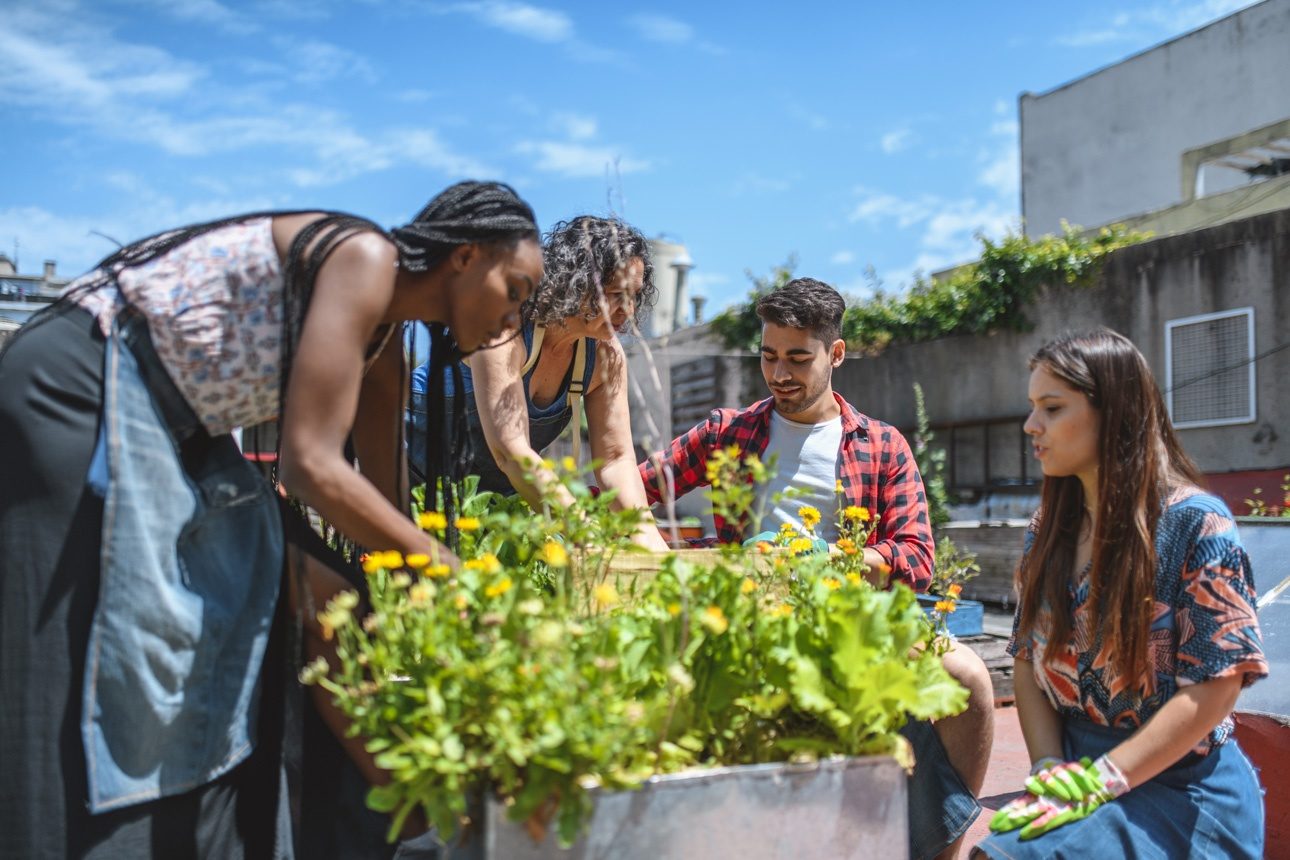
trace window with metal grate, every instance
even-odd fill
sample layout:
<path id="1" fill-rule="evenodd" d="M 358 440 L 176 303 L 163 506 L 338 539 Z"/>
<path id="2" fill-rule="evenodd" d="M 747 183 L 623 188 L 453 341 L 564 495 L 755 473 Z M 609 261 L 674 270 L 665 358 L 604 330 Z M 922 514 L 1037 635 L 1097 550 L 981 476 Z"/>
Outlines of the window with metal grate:
<path id="1" fill-rule="evenodd" d="M 1253 422 L 1256 418 L 1254 318 L 1253 308 L 1249 307 L 1171 320 L 1166 323 L 1166 401 L 1175 428 L 1209 427 Z"/>

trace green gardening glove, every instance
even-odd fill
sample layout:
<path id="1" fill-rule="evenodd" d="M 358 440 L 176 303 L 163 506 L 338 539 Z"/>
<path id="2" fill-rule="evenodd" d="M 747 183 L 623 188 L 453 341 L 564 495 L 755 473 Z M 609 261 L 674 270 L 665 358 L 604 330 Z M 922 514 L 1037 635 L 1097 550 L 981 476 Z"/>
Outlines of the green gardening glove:
<path id="1" fill-rule="evenodd" d="M 1071 822 L 1085 818 L 1102 805 L 1127 791 L 1129 787 L 1121 771 L 1105 755 L 1095 762 L 1086 759 L 1042 768 L 1025 781 L 1027 793 L 999 810 L 991 819 L 990 829 L 995 832 L 1007 832 L 1020 828 L 1020 838 L 1027 841 Z"/>
<path id="2" fill-rule="evenodd" d="M 1101 795 L 1095 795 L 1078 802 L 1061 801 L 1042 797 L 1039 802 L 1045 806 L 1040 815 L 1025 825 L 1019 833 L 1019 838 L 1024 841 L 1039 837 L 1066 824 L 1086 818 L 1110 798 L 1103 799 Z"/>
<path id="3" fill-rule="evenodd" d="M 1025 780 L 1025 787 L 1033 795 L 1050 797 L 1071 802 L 1077 802 L 1105 790 L 1100 775 L 1089 758 L 1084 758 L 1077 762 L 1064 763 L 1043 770 Z"/>

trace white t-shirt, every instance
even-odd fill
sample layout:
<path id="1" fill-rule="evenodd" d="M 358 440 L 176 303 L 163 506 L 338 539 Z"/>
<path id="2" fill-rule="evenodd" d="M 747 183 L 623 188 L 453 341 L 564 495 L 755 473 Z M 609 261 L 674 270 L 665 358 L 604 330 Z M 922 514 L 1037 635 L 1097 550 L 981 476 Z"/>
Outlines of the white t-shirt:
<path id="1" fill-rule="evenodd" d="M 836 518 L 837 496 L 835 491 L 837 478 L 837 462 L 842 436 L 841 415 L 820 424 L 803 424 L 789 420 L 771 409 L 770 438 L 762 460 L 769 465 L 775 456 L 775 476 L 761 487 L 754 512 L 763 512 L 760 530 L 777 530 L 785 523 L 789 523 L 800 532 L 803 526 L 797 512 L 802 506 L 813 506 L 821 512 L 821 520 L 815 531 L 815 535 L 833 544 L 838 538 Z M 773 501 L 776 495 L 791 489 L 795 491 L 793 497 Z"/>

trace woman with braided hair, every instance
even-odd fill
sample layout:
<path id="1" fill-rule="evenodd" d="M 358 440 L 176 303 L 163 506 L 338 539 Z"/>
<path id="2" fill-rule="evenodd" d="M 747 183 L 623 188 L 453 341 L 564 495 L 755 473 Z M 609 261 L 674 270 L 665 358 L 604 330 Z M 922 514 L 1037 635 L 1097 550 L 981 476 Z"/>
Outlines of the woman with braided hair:
<path id="1" fill-rule="evenodd" d="M 400 324 L 428 320 L 448 340 L 440 355 L 448 362 L 519 325 L 519 308 L 542 280 L 542 256 L 533 212 L 508 186 L 466 181 L 439 194 L 410 224 L 387 233 L 368 220 L 326 212 L 259 213 L 162 233 L 115 252 L 23 328 L 0 355 L 0 602 L 0 856 L 207 857 L 290 856 L 292 843 L 284 785 L 284 693 L 290 681 L 282 638 L 294 626 L 274 616 L 282 581 L 309 651 L 318 651 L 317 603 L 347 585 L 352 572 L 291 512 L 234 446 L 231 429 L 280 418 L 280 484 L 358 545 L 455 558 L 407 518 L 401 434 L 407 378 Z M 356 753 L 369 779 L 381 775 Z M 338 731 L 344 722 L 324 712 L 324 719 Z"/>
<path id="2" fill-rule="evenodd" d="M 615 218 L 581 216 L 554 226 L 544 241 L 544 279 L 534 299 L 525 306 L 520 336 L 470 356 L 460 364 L 461 379 L 454 388 L 469 393 L 465 406 L 471 446 L 465 470 L 480 477 L 479 488 L 508 495 L 517 493 L 536 506 L 545 488 L 555 477 L 543 464 L 542 453 L 573 423 L 574 452 L 579 451 L 580 404 L 585 406 L 590 452 L 599 488 L 616 491 L 614 504 L 621 509 L 639 509 L 644 515 L 635 542 L 651 550 L 667 550 L 651 514 L 636 462 L 629 415 L 627 361 L 618 336 L 652 305 L 656 292 L 647 242 L 637 229 Z M 414 428 L 443 405 L 443 395 L 425 389 L 438 382 L 449 392 L 454 390 L 451 379 L 437 379 L 428 362 L 413 373 L 409 459 L 415 471 L 434 445 L 421 446 Z M 573 502 L 566 489 L 557 485 L 556 492 L 566 504 Z"/>

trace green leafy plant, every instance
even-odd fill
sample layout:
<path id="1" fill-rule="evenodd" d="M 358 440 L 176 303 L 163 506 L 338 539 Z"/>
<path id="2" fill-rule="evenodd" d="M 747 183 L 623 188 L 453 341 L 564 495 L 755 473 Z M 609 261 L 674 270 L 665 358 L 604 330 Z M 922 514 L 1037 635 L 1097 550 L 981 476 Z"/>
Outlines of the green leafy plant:
<path id="1" fill-rule="evenodd" d="M 1144 240 L 1150 235 L 1113 225 L 1087 237 L 1078 228 L 1066 226 L 1061 234 L 1033 239 L 1014 233 L 997 242 L 981 236 L 982 252 L 976 262 L 960 267 L 938 281 L 919 277 L 906 293 L 892 294 L 879 293 L 869 300 L 849 307 L 844 314 L 843 337 L 849 348 L 875 354 L 894 343 L 912 343 L 952 335 L 989 333 L 998 330 L 1025 330 L 1029 324 L 1024 311 L 1043 287 L 1060 285 L 1087 286 L 1094 282 L 1108 253 Z M 729 349 L 755 348 L 761 327 L 754 310 L 755 303 L 765 292 L 783 285 L 792 276 L 777 270 L 769 279 L 756 279 L 747 303 L 715 317 L 711 328 Z"/>
<path id="2" fill-rule="evenodd" d="M 373 552 L 366 560 L 370 610 L 360 617 L 358 594 L 340 594 L 319 615 L 324 630 L 337 644 L 335 666 L 315 662 L 302 673 L 302 681 L 324 685 L 392 780 L 368 795 L 371 807 L 393 814 L 392 837 L 413 810 L 420 810 L 447 838 L 468 815 L 470 797 L 493 795 L 536 835 L 554 821 L 562 844 L 572 842 L 591 812 L 590 788 L 632 788 L 652 775 L 692 767 L 810 759 L 828 755 L 893 754 L 910 765 L 908 748 L 898 731 L 907 718 L 938 718 L 963 709 L 967 695 L 940 664 L 937 634 L 906 587 L 877 591 L 860 574 L 854 553 L 791 555 L 729 546 L 718 553 L 666 553 L 650 571 L 617 569 L 613 558 L 627 546 L 638 515 L 612 511 L 610 500 L 580 494 L 569 464 L 555 468 L 576 498 L 572 509 L 549 505 L 521 517 L 502 505 L 458 520 L 463 563 L 455 570 L 438 558 Z M 762 467 L 732 455 L 718 462 L 715 500 L 722 515 L 746 513 L 752 497 L 743 491 Z M 869 520 L 842 508 L 844 534 L 863 541 Z M 441 514 L 423 512 L 422 526 L 436 532 L 447 527 Z"/>

